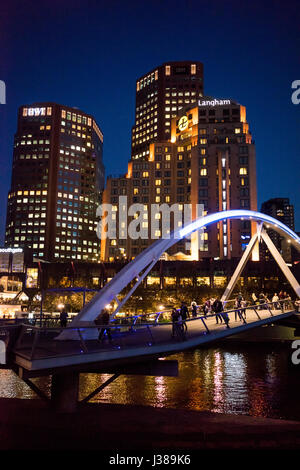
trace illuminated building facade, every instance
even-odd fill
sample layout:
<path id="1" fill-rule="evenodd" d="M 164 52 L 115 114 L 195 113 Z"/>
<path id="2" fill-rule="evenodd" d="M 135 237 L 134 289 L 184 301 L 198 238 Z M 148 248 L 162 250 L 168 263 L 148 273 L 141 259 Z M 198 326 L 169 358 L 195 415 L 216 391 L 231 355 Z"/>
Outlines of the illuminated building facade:
<path id="1" fill-rule="evenodd" d="M 183 214 L 185 205 L 192 204 L 192 219 L 196 217 L 196 204 L 202 205 L 205 214 L 225 210 L 243 208 L 257 210 L 255 148 L 246 118 L 246 108 L 233 100 L 218 100 L 208 97 L 201 97 L 196 104 L 187 105 L 172 119 L 170 137 L 167 141 L 149 143 L 147 158 L 139 160 L 133 159 L 129 162 L 127 174 L 122 177 L 108 179 L 104 195 L 104 201 L 112 204 L 115 212 L 116 226 L 116 239 L 105 239 L 101 244 L 101 259 L 105 261 L 126 258 L 131 259 L 162 235 L 161 218 L 160 213 L 155 216 L 160 224 L 154 234 L 151 230 L 151 204 L 178 204 L 178 208 Z M 228 220 L 208 228 L 198 236 L 193 236 L 189 246 L 184 239 L 180 241 L 166 254 L 166 259 L 183 259 L 196 260 L 208 257 L 224 259 L 239 258 L 249 242 L 253 229 L 249 221 L 232 221 Z M 118 216 L 119 195 L 128 197 L 128 205 L 139 203 L 148 214 L 143 215 L 142 229 L 148 231 L 148 237 L 133 239 L 126 236 L 126 229 L 135 215 L 120 223 Z M 183 217 L 175 226 L 171 224 L 171 230 L 181 226 L 183 222 Z"/>
<path id="2" fill-rule="evenodd" d="M 149 156 L 149 144 L 152 142 L 160 142 L 170 139 L 171 131 L 171 122 L 172 118 L 176 117 L 179 109 L 189 104 L 196 103 L 199 98 L 203 96 L 203 66 L 202 62 L 183 61 L 185 62 L 167 62 L 156 68 L 139 78 L 136 82 L 136 94 L 135 123 L 132 129 L 132 159 L 142 159 L 147 160 Z"/>
<path id="3" fill-rule="evenodd" d="M 289 198 L 274 198 L 267 201 L 263 202 L 261 208 L 261 212 L 269 215 L 279 220 L 293 230 L 295 229 L 294 224 L 294 206 L 290 202 Z M 282 237 L 276 232 L 270 229 L 268 233 L 273 242 L 277 248 L 281 253 L 286 262 L 292 262 L 292 250 L 290 245 L 287 240 Z M 273 257 L 269 253 L 267 248 L 263 244 L 261 252 L 262 256 L 267 260 Z"/>
<path id="4" fill-rule="evenodd" d="M 104 169 L 102 158 L 103 135 L 93 117 L 77 109 L 53 103 L 38 103 L 19 107 L 17 132 L 15 136 L 11 188 L 8 195 L 5 246 L 28 248 L 36 258 L 52 261 L 78 260 L 85 261 L 98 261 L 100 248 L 95 230 L 97 222 L 96 217 L 96 209 L 100 201 L 104 185 Z"/>

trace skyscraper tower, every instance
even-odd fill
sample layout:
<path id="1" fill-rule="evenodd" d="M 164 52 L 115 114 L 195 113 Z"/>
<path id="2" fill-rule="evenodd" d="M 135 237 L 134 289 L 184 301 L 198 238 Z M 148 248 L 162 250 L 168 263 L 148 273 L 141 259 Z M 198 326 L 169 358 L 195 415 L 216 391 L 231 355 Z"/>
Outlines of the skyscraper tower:
<path id="1" fill-rule="evenodd" d="M 203 96 L 203 66 L 202 62 L 188 61 L 180 62 L 166 62 L 139 78 L 136 82 L 136 94 L 135 123 L 132 129 L 132 159 L 142 159 L 147 160 L 149 156 L 149 144 L 153 142 L 160 142 L 169 140 L 171 135 L 171 122 L 172 118 L 176 117 L 179 109 L 189 104 L 196 103 L 199 98 Z"/>
<path id="2" fill-rule="evenodd" d="M 294 206 L 290 202 L 289 198 L 274 198 L 267 201 L 263 202 L 261 208 L 261 212 L 267 214 L 280 221 L 289 227 L 294 231 Z M 292 252 L 290 244 L 276 232 L 273 230 L 268 230 L 270 237 L 277 248 L 281 253 L 286 262 L 291 262 L 292 256 Z M 268 259 L 271 257 L 266 247 L 263 244 L 262 250 L 262 254 L 264 258 Z"/>
<path id="3" fill-rule="evenodd" d="M 102 160 L 103 135 L 93 117 L 77 109 L 53 103 L 37 103 L 30 105 L 19 107 L 17 130 L 14 141 L 13 164 L 11 186 L 8 197 L 5 245 L 11 247 L 25 247 L 32 251 L 32 256 L 49 261 L 65 261 L 70 260 L 97 261 L 100 248 L 95 230 L 97 222 L 96 211 L 104 186 L 104 168 Z"/>

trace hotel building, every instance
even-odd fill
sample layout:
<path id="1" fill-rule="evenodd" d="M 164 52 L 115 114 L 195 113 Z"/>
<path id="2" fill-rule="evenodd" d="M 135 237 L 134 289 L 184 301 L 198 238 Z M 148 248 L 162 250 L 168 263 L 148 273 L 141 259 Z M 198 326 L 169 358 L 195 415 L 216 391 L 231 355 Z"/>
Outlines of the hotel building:
<path id="1" fill-rule="evenodd" d="M 77 109 L 53 103 L 35 103 L 19 107 L 17 132 L 14 141 L 13 164 L 11 186 L 8 197 L 5 244 L 6 247 L 25 248 L 31 250 L 33 256 L 46 261 L 65 261 L 69 260 L 98 261 L 100 248 L 95 230 L 97 222 L 96 209 L 99 204 L 104 185 L 104 168 L 102 160 L 103 135 L 93 117 Z"/>
<path id="2" fill-rule="evenodd" d="M 136 82 L 136 94 L 135 123 L 132 129 L 132 159 L 142 159 L 147 160 L 149 157 L 149 143 L 169 140 L 171 135 L 171 122 L 172 118 L 176 117 L 179 109 L 186 105 L 196 103 L 199 98 L 203 96 L 203 66 L 202 62 L 183 61 L 185 62 L 167 62 L 156 68 L 139 78 Z"/>
<path id="3" fill-rule="evenodd" d="M 148 147 L 148 153 L 141 159 L 132 158 L 128 165 L 128 173 L 122 177 L 108 179 L 103 201 L 112 204 L 116 223 L 116 237 L 103 240 L 101 244 L 101 259 L 105 261 L 126 258 L 131 259 L 162 235 L 161 218 L 160 214 L 153 215 L 160 224 L 155 233 L 151 233 L 150 204 L 176 204 L 183 213 L 185 204 L 192 204 L 192 218 L 196 218 L 196 207 L 199 203 L 206 214 L 224 210 L 241 208 L 257 210 L 255 148 L 246 118 L 246 108 L 233 100 L 218 100 L 208 97 L 201 97 L 197 103 L 184 106 L 171 121 L 169 139 L 150 143 Z M 165 254 L 165 259 L 182 259 L 197 260 L 208 257 L 224 259 L 239 258 L 249 242 L 253 229 L 249 221 L 228 221 L 209 227 L 198 236 L 194 235 L 189 245 L 185 240 L 180 241 Z M 139 202 L 144 211 L 141 229 L 147 236 L 133 240 L 126 235 L 127 226 L 138 214 L 134 214 L 125 221 L 119 221 L 118 210 L 119 195 L 128 197 L 128 206 Z M 177 221 L 174 227 L 174 220 L 170 230 L 182 226 L 183 220 Z"/>

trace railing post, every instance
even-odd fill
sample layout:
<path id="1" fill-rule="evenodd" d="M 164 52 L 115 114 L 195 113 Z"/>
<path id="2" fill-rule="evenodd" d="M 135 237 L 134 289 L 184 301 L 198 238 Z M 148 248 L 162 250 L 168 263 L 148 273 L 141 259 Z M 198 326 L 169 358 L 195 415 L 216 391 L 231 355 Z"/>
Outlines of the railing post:
<path id="1" fill-rule="evenodd" d="M 147 327 L 149 333 L 151 337 L 152 343 L 154 343 L 155 342 L 150 328 L 148 324 Z"/>
<path id="2" fill-rule="evenodd" d="M 63 374 L 55 374 L 52 376 L 51 391 L 51 401 L 54 408 L 57 412 L 71 413 L 76 411 L 78 403 L 79 381 L 79 372 L 68 372 Z"/>
<path id="3" fill-rule="evenodd" d="M 88 353 L 88 349 L 84 341 L 81 333 L 80 328 L 77 328 L 77 331 L 80 339 L 80 343 L 85 353 Z"/>
<path id="4" fill-rule="evenodd" d="M 267 309 L 272 317 L 273 316 L 274 316 L 269 306 L 269 304 L 265 304 Z"/>
<path id="5" fill-rule="evenodd" d="M 261 318 L 258 313 L 256 308 L 252 308 L 256 314 L 259 319 L 260 321 L 261 319 Z"/>
<path id="6" fill-rule="evenodd" d="M 40 333 L 38 329 L 36 329 L 34 338 L 32 347 L 31 352 L 30 360 L 31 358 L 31 361 L 34 357 L 34 355 L 37 343 L 39 337 L 39 333 Z"/>
<path id="7" fill-rule="evenodd" d="M 200 317 L 203 324 L 207 331 L 207 333 L 211 333 L 210 332 L 203 318 L 204 317 Z"/>

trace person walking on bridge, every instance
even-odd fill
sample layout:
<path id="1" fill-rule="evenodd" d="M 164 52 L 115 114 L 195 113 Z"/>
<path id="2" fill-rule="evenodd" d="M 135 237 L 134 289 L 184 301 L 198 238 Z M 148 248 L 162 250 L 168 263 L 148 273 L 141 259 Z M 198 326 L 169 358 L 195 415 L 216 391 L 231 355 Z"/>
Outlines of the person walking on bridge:
<path id="1" fill-rule="evenodd" d="M 247 301 L 243 298 L 241 302 L 241 314 L 244 318 L 245 320 L 246 318 L 246 313 Z"/>
<path id="2" fill-rule="evenodd" d="M 171 316 L 172 318 L 172 338 L 177 337 L 182 337 L 184 333 L 183 328 L 182 321 L 180 313 L 180 311 L 174 307 L 172 310 Z"/>
<path id="3" fill-rule="evenodd" d="M 251 296 L 251 297 L 253 301 L 253 305 L 255 305 L 258 299 L 255 293 L 253 292 Z"/>
<path id="4" fill-rule="evenodd" d="M 279 305 L 278 304 L 279 298 L 277 294 L 278 293 L 275 293 L 272 298 L 272 302 L 274 305 L 274 309 L 279 309 Z"/>
<path id="5" fill-rule="evenodd" d="M 205 316 L 208 314 L 211 314 L 212 306 L 212 302 L 210 298 L 208 298 L 205 302 L 203 306 L 204 317 Z"/>
<path id="6" fill-rule="evenodd" d="M 187 306 L 186 305 L 184 302 L 182 302 L 180 310 L 180 314 L 182 319 L 182 324 L 184 328 L 184 329 L 186 333 L 187 331 L 186 319 L 190 317 Z"/>
<path id="7" fill-rule="evenodd" d="M 60 313 L 60 326 L 63 328 L 65 328 L 67 325 L 68 314 L 66 310 L 64 308 Z"/>
<path id="8" fill-rule="evenodd" d="M 238 317 L 242 322 L 242 317 L 241 306 L 243 298 L 241 292 L 240 292 L 237 297 L 235 301 L 235 321 L 237 321 Z"/>
<path id="9" fill-rule="evenodd" d="M 223 304 L 221 300 L 217 298 L 216 298 L 213 304 L 213 310 L 216 314 L 216 322 L 217 324 L 219 319 L 221 324 L 223 318 L 224 322 L 225 323 L 227 328 L 231 328 L 229 326 L 229 318 L 227 312 L 224 312 L 223 308 Z"/>
<path id="10" fill-rule="evenodd" d="M 217 298 L 216 298 L 212 304 L 212 309 L 215 314 L 216 320 L 216 324 L 220 323 L 218 322 L 222 323 L 222 317 L 220 313 L 222 312 L 223 308 L 222 302 Z"/>
<path id="11" fill-rule="evenodd" d="M 191 303 L 192 315 L 194 318 L 197 317 L 197 303 L 194 301 Z"/>
<path id="12" fill-rule="evenodd" d="M 262 291 L 259 295 L 259 302 L 260 306 L 259 309 L 262 310 L 265 308 L 266 300 L 265 296 L 263 292 Z"/>
<path id="13" fill-rule="evenodd" d="M 110 343 L 112 342 L 112 338 L 110 328 L 109 328 L 105 325 L 109 325 L 110 316 L 109 315 L 108 311 L 105 309 L 103 309 L 98 317 L 96 318 L 95 323 L 97 325 L 101 325 L 102 327 L 99 333 L 99 335 L 98 340 L 101 341 L 105 333 L 105 331 Z"/>

